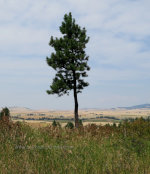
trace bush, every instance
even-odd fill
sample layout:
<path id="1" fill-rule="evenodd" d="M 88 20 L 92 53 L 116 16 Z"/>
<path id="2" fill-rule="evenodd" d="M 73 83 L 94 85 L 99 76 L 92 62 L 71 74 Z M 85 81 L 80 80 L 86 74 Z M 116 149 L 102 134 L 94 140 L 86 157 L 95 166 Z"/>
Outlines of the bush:
<path id="1" fill-rule="evenodd" d="M 74 128 L 74 124 L 72 122 L 68 122 L 65 127 L 66 128 L 73 129 Z"/>
<path id="2" fill-rule="evenodd" d="M 6 106 L 5 109 L 4 107 L 0 113 L 0 120 L 8 120 L 9 122 L 10 116 L 10 112 L 8 108 Z"/>
<path id="3" fill-rule="evenodd" d="M 80 118 L 79 121 L 79 126 L 83 126 L 82 120 Z"/>
<path id="4" fill-rule="evenodd" d="M 55 121 L 55 119 L 52 124 L 53 127 L 61 127 L 60 123 Z"/>

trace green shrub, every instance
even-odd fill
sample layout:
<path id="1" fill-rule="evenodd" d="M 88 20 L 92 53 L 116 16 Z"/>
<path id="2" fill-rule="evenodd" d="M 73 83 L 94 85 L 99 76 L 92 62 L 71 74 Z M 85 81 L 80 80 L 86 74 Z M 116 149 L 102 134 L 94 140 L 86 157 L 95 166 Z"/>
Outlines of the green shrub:
<path id="1" fill-rule="evenodd" d="M 52 124 L 52 126 L 56 127 L 57 125 L 56 121 L 54 120 Z"/>
<path id="2" fill-rule="evenodd" d="M 82 120 L 80 118 L 79 121 L 79 126 L 83 126 Z"/>
<path id="3" fill-rule="evenodd" d="M 73 129 L 74 128 L 74 124 L 72 122 L 68 122 L 65 127 L 66 128 Z"/>
<path id="4" fill-rule="evenodd" d="M 0 120 L 3 120 L 5 116 L 5 119 L 9 120 L 10 118 L 10 112 L 8 108 L 6 106 L 5 109 L 4 107 L 0 113 Z"/>
<path id="5" fill-rule="evenodd" d="M 61 127 L 60 123 L 55 121 L 55 119 L 52 124 L 53 127 Z"/>

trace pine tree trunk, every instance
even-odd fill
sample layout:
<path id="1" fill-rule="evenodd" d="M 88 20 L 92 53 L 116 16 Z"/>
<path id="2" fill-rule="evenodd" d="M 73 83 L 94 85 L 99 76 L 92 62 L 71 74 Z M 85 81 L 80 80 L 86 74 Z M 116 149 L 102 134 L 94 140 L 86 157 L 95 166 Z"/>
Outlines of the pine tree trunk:
<path id="1" fill-rule="evenodd" d="M 74 91 L 74 95 L 75 107 L 74 111 L 75 121 L 75 127 L 78 127 L 78 105 L 77 94 L 75 90 Z"/>
<path id="2" fill-rule="evenodd" d="M 78 102 L 77 95 L 76 82 L 75 72 L 73 72 L 74 76 L 74 99 L 75 107 L 74 111 L 75 123 L 75 127 L 78 127 L 78 122 L 79 124 L 78 117 Z"/>

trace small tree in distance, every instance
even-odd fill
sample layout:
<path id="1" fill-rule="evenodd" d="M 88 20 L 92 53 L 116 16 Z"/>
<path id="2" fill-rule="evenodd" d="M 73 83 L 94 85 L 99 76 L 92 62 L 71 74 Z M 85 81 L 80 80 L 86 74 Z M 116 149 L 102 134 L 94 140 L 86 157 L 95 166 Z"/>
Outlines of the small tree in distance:
<path id="1" fill-rule="evenodd" d="M 49 44 L 51 46 L 54 48 L 55 52 L 51 53 L 51 56 L 46 58 L 47 62 L 47 64 L 53 68 L 56 72 L 55 78 L 53 80 L 52 85 L 50 85 L 50 90 L 46 90 L 48 94 L 56 94 L 59 96 L 61 96 L 65 94 L 69 95 L 69 90 L 73 90 L 75 106 L 74 112 L 75 118 L 75 127 L 78 127 L 79 120 L 78 117 L 78 101 L 77 94 L 82 92 L 83 88 L 89 85 L 87 82 L 85 82 L 83 78 L 88 76 L 86 72 L 90 70 L 90 67 L 87 65 L 88 57 L 85 52 L 86 44 L 88 43 L 89 39 L 90 38 L 86 36 L 86 29 L 81 27 L 75 23 L 75 19 L 72 18 L 72 14 L 71 13 L 64 15 L 64 21 L 63 21 L 61 26 L 60 27 L 60 32 L 62 33 L 63 37 L 57 38 L 54 39 L 52 35 Z"/>
<path id="2" fill-rule="evenodd" d="M 10 119 L 10 112 L 8 108 L 6 106 L 5 109 L 4 107 L 0 113 L 0 120 L 5 121 L 9 121 Z"/>

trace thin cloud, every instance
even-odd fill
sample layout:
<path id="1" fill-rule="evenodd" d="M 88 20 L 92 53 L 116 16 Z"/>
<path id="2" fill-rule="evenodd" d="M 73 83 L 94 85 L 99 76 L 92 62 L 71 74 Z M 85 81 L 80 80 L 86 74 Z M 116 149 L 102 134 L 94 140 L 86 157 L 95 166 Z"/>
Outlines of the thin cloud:
<path id="1" fill-rule="evenodd" d="M 24 100 L 20 103 L 25 106 L 29 105 L 34 108 L 40 107 L 65 108 L 72 108 L 73 104 L 67 105 L 65 103 L 72 101 L 72 96 L 59 99 L 54 96 L 48 96 L 45 91 L 49 86 L 55 73 L 46 63 L 46 56 L 49 56 L 53 50 L 48 44 L 51 36 L 57 37 L 61 36 L 59 29 L 65 13 L 71 12 L 76 21 L 81 27 L 85 27 L 90 38 L 86 51 L 90 58 L 89 62 L 91 70 L 87 79 L 91 84 L 80 96 L 80 106 L 85 107 L 90 107 L 90 102 L 89 97 L 93 98 L 93 106 L 96 105 L 108 106 L 121 104 L 126 104 L 131 96 L 127 94 L 132 92 L 133 88 L 126 88 L 126 91 L 119 91 L 119 84 L 125 81 L 127 86 L 132 86 L 131 81 L 136 82 L 137 93 L 134 93 L 129 103 L 144 102 L 144 96 L 148 102 L 148 90 L 146 80 L 150 80 L 150 58 L 150 50 L 149 46 L 150 40 L 150 13 L 149 8 L 150 4 L 150 0 L 120 0 L 92 0 L 94 1 L 82 0 L 78 1 L 74 0 L 62 0 L 58 1 L 52 0 L 39 0 L 35 1 L 25 0 L 22 1 L 18 0 L 8 1 L 10 0 L 0 0 L 0 53 L 0 73 L 2 84 L 0 94 L 6 101 L 0 104 L 10 105 L 14 102 L 9 97 L 15 98 L 15 103 L 19 105 L 19 99 Z M 111 88 L 115 82 L 118 93 L 115 92 L 107 87 L 108 83 Z M 94 99 L 97 96 L 104 99 Z M 42 101 L 33 102 L 39 98 Z M 142 81 L 146 87 L 140 85 Z M 22 95 L 22 97 L 15 97 L 15 95 Z M 142 93 L 138 94 L 141 89 Z M 102 90 L 101 85 L 104 87 Z M 30 105 L 28 99 L 30 99 Z"/>

